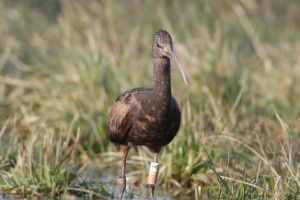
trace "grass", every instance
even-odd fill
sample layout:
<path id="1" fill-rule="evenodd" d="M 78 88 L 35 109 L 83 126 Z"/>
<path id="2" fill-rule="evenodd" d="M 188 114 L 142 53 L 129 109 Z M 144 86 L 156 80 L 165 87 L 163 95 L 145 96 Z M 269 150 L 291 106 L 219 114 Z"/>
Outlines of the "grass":
<path id="1" fill-rule="evenodd" d="M 169 1 L 144 2 L 140 1 L 49 1 L 0 1 L 0 188 L 1 192 L 29 198 L 45 196 L 55 198 L 59 196 L 82 195 L 87 198 L 112 198 L 114 194 L 108 184 L 103 184 L 95 188 L 92 184 L 76 185 L 82 174 L 90 165 L 98 168 L 103 174 L 117 177 L 121 159 L 116 149 L 107 139 L 107 113 L 115 98 L 126 89 L 139 86 L 150 86 L 152 78 L 151 51 L 151 40 L 156 29 L 163 28 L 169 31 L 173 37 L 175 51 L 190 75 L 191 85 L 185 87 L 177 70 L 172 73 L 173 93 L 180 105 L 182 112 L 182 125 L 179 133 L 172 143 L 165 148 L 160 158 L 161 168 L 158 185 L 162 194 L 170 195 L 177 199 L 298 199 L 300 195 L 300 89 L 300 74 L 299 1 L 293 1 L 205 1 L 173 2 Z M 142 147 L 139 152 L 131 151 L 128 161 L 129 187 L 137 194 L 144 190 L 151 154 Z"/>

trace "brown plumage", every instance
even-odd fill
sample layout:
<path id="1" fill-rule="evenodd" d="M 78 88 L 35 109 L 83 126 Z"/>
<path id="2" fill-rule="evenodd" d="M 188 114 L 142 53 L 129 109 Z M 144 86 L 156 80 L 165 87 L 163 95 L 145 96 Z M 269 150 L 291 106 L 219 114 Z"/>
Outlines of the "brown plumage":
<path id="1" fill-rule="evenodd" d="M 172 96 L 171 91 L 170 62 L 170 58 L 173 58 L 177 62 L 186 83 L 186 77 L 173 51 L 171 36 L 164 30 L 159 30 L 154 37 L 152 46 L 154 83 L 153 88 L 136 88 L 127 91 L 118 97 L 111 109 L 109 116 L 109 137 L 111 142 L 122 147 L 124 161 L 122 173 L 123 183 L 123 187 L 121 191 L 121 199 L 125 188 L 126 183 L 125 176 L 125 167 L 127 154 L 131 146 L 138 146 L 143 145 L 147 147 L 155 153 L 159 153 L 162 147 L 170 143 L 176 135 L 180 126 L 180 122 L 181 114 L 177 102 Z"/>
<path id="2" fill-rule="evenodd" d="M 177 133 L 180 125 L 180 111 L 175 99 L 171 97 L 163 97 L 165 94 L 153 89 L 136 88 L 126 92 L 119 97 L 113 106 L 110 113 L 109 121 L 110 141 L 118 145 L 126 145 L 133 146 L 144 145 L 157 154 L 162 147 L 170 143 Z M 166 99 L 163 102 L 162 99 Z"/>

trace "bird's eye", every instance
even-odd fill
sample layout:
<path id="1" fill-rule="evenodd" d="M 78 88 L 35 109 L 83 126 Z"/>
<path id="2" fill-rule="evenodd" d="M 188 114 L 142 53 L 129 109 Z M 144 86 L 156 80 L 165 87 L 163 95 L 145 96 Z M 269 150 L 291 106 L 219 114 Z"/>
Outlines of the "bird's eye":
<path id="1" fill-rule="evenodd" d="M 158 43 L 157 42 L 157 46 L 158 48 L 162 48 L 162 45 Z"/>

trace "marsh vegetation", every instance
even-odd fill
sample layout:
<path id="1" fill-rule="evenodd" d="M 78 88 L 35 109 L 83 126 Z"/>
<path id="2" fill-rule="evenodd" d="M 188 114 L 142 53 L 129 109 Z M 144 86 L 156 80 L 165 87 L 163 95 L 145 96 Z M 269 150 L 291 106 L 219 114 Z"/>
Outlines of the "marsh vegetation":
<path id="1" fill-rule="evenodd" d="M 137 86 L 152 86 L 151 44 L 153 33 L 160 28 L 168 30 L 174 38 L 174 49 L 190 76 L 190 87 L 185 86 L 176 70 L 172 72 L 172 91 L 182 109 L 182 124 L 179 133 L 172 143 L 165 148 L 161 156 L 161 167 L 158 184 L 160 196 L 170 196 L 176 199 L 298 199 L 300 194 L 300 40 L 300 1 L 254 1 L 109 1 L 29 1 L 0 1 L 0 190 L 2 194 L 16 195 L 29 198 L 45 196 L 51 198 L 62 196 L 68 198 L 73 196 L 91 198 L 114 198 L 115 179 L 118 175 L 122 160 L 116 148 L 108 142 L 107 121 L 109 108 L 120 93 Z M 133 150 L 128 156 L 128 173 L 129 195 L 143 195 L 151 154 L 143 148 L 138 152 Z"/>

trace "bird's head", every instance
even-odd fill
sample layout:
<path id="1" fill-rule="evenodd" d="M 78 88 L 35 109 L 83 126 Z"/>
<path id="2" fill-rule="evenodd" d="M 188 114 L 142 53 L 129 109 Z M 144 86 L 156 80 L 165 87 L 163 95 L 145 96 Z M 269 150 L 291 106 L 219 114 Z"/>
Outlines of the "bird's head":
<path id="1" fill-rule="evenodd" d="M 153 40 L 152 52 L 154 58 L 168 58 L 174 61 L 176 61 L 175 62 L 180 70 L 183 77 L 185 83 L 186 83 L 187 85 L 188 81 L 187 77 L 183 69 L 183 67 L 179 61 L 173 50 L 173 44 L 172 39 L 170 35 L 167 31 L 163 30 L 158 30 L 155 34 Z"/>
<path id="2" fill-rule="evenodd" d="M 156 57 L 161 58 L 168 57 L 170 51 L 173 51 L 173 44 L 172 39 L 170 35 L 167 31 L 163 30 L 160 30 L 156 32 L 153 39 L 153 49 L 152 47 L 153 52 L 153 56 Z"/>

